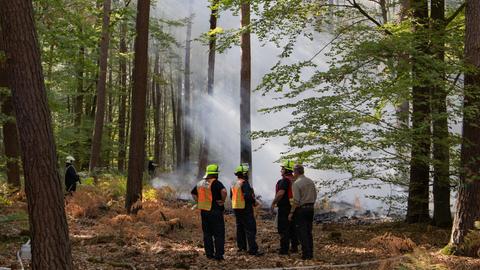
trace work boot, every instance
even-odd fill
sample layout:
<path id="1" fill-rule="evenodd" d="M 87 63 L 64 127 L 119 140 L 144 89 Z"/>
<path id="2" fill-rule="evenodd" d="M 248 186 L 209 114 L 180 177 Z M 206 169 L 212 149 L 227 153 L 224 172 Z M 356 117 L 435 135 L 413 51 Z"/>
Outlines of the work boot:
<path id="1" fill-rule="evenodd" d="M 264 252 L 256 250 L 258 251 L 254 252 L 248 252 L 248 254 L 254 256 L 259 257 L 264 255 Z"/>

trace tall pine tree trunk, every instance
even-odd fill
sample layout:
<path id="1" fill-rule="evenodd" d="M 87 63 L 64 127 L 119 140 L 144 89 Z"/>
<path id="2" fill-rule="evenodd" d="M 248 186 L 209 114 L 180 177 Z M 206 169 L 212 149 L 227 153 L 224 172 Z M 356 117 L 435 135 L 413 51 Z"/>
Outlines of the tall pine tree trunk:
<path id="1" fill-rule="evenodd" d="M 73 269 L 67 221 L 65 213 L 62 186 L 57 166 L 57 158 L 51 118 L 44 81 L 37 36 L 34 22 L 32 1 L 14 1 L 0 0 L 0 26 L 3 30 L 6 49 L 7 67 L 17 121 L 22 124 L 18 126 L 25 181 L 25 189 L 28 205 L 30 231 L 32 242 L 32 269 Z"/>
<path id="2" fill-rule="evenodd" d="M 129 214 L 135 214 L 141 209 L 142 191 L 142 183 L 145 159 L 145 126 L 146 106 L 147 84 L 148 62 L 148 48 L 150 0 L 138 1 L 137 11 L 135 47 L 135 55 L 133 77 L 132 111 L 131 122 L 131 129 L 128 169 L 127 192 L 125 202 L 125 206 Z"/>
<path id="3" fill-rule="evenodd" d="M 17 127 L 11 95 L 7 94 L 3 96 L 2 110 L 3 116 L 8 118 L 3 124 L 3 136 L 5 155 L 7 159 L 7 183 L 11 186 L 19 189 L 21 186 L 20 178 L 19 157 L 20 154 Z"/>
<path id="4" fill-rule="evenodd" d="M 412 129 L 413 134 L 410 167 L 410 177 L 407 212 L 407 222 L 411 223 L 424 222 L 429 221 L 429 213 L 428 209 L 429 199 L 429 168 L 430 142 L 431 135 L 430 128 L 430 88 L 427 82 L 422 78 L 425 68 L 419 60 L 412 56 L 412 74 L 414 85 L 412 88 Z M 411 0 L 410 2 L 414 22 L 415 40 L 415 46 L 419 53 L 427 53 L 428 49 L 428 42 L 426 32 L 428 25 L 428 0 Z"/>
<path id="5" fill-rule="evenodd" d="M 20 179 L 19 158 L 19 147 L 17 127 L 14 112 L 11 95 L 10 93 L 3 95 L 2 100 L 2 112 L 4 116 L 9 118 L 3 121 L 3 137 L 5 156 L 7 159 L 7 181 L 8 185 L 15 188 L 20 189 L 21 185 Z M 2 31 L 0 27 L 0 51 L 5 51 L 5 46 L 2 34 Z M 2 69 L 3 64 L 0 62 L 0 69 Z M 4 85 L 7 85 L 6 81 Z M 5 72 L 6 75 L 6 69 Z"/>
<path id="6" fill-rule="evenodd" d="M 161 114 L 161 91 L 159 81 L 159 64 L 160 56 L 158 48 L 155 54 L 154 71 L 154 75 L 152 80 L 153 84 L 152 87 L 155 93 L 154 98 L 153 104 L 154 118 L 154 158 L 156 162 L 160 165 L 160 156 L 161 134 L 160 122 Z"/>
<path id="7" fill-rule="evenodd" d="M 107 64 L 108 57 L 109 37 L 109 26 L 110 18 L 111 0 L 104 0 L 103 5 L 103 12 L 102 35 L 100 47 L 99 68 L 99 76 L 97 86 L 97 94 L 95 120 L 92 142 L 90 163 L 89 170 L 92 174 L 100 163 L 101 149 L 105 113 L 106 99 L 106 86 Z"/>
<path id="8" fill-rule="evenodd" d="M 83 98 L 84 92 L 83 94 L 84 80 L 84 67 L 85 49 L 82 44 L 79 48 L 78 57 L 76 69 L 77 83 L 77 90 L 75 99 L 74 112 L 75 116 L 74 121 L 74 126 L 78 129 L 80 128 L 82 119 L 83 109 Z"/>
<path id="9" fill-rule="evenodd" d="M 458 194 L 455 217 L 452 230 L 451 243 L 457 245 L 463 243 L 466 235 L 473 227 L 475 221 L 480 220 L 480 158 L 480 121 L 480 1 L 476 0 L 467 0 L 466 9 L 465 61 L 469 65 L 470 71 L 465 73 L 464 92 L 463 135 L 461 150 L 461 159 L 460 186 Z"/>
<path id="10" fill-rule="evenodd" d="M 211 151 L 210 146 L 209 136 L 211 135 L 211 124 L 208 123 L 211 114 L 211 110 L 209 107 L 205 108 L 206 119 L 202 121 L 208 124 L 204 125 L 205 130 L 201 144 L 199 154 L 199 165 L 197 175 L 199 179 L 202 175 L 206 167 L 209 162 L 209 155 Z M 207 79 L 207 94 L 208 98 L 213 98 L 215 66 L 216 34 L 211 34 L 209 44 L 208 68 Z M 218 6 L 219 0 L 213 0 L 211 7 L 210 24 L 210 31 L 216 29 L 217 25 L 218 10 Z"/>
<path id="11" fill-rule="evenodd" d="M 127 89 L 127 60 L 125 56 L 127 52 L 126 36 L 127 32 L 127 27 L 126 23 L 122 23 L 120 27 L 120 41 L 119 48 L 121 56 L 119 60 L 120 80 L 120 95 L 119 97 L 120 101 L 119 105 L 118 126 L 118 143 L 119 147 L 118 154 L 118 168 L 119 172 L 124 172 L 126 155 L 126 105 L 128 92 Z"/>
<path id="12" fill-rule="evenodd" d="M 451 227 L 452 221 L 450 206 L 450 192 L 449 169 L 450 164 L 449 145 L 448 119 L 447 104 L 447 93 L 445 87 L 445 72 L 441 71 L 441 77 L 436 80 L 438 83 L 433 86 L 432 96 L 433 152 L 433 166 L 434 170 L 433 175 L 434 180 L 433 185 L 434 210 L 433 215 L 433 224 L 440 227 Z M 432 37 L 433 51 L 440 62 L 445 62 L 445 0 L 431 0 Z"/>
<path id="13" fill-rule="evenodd" d="M 190 159 L 190 150 L 192 125 L 190 109 L 191 104 L 190 75 L 190 69 L 191 47 L 191 36 L 193 15 L 191 13 L 187 23 L 187 32 L 186 36 L 184 74 L 184 133 L 183 138 L 184 142 L 183 146 L 184 148 L 184 152 L 183 157 L 185 162 L 189 165 Z M 191 3 L 190 6 L 191 9 Z"/>
<path id="14" fill-rule="evenodd" d="M 184 141 L 183 136 L 184 132 L 183 131 L 184 124 L 183 123 L 183 113 L 182 90 L 182 78 L 180 75 L 180 66 L 177 76 L 177 91 L 176 98 L 177 102 L 176 114 L 177 118 L 176 123 L 176 131 L 175 135 L 176 139 L 176 155 L 177 159 L 176 168 L 180 170 L 183 165 L 184 161 L 183 156 L 184 152 L 183 150 L 184 144 L 183 146 Z M 172 87 L 173 90 L 173 84 Z"/>
<path id="15" fill-rule="evenodd" d="M 241 36 L 241 67 L 240 90 L 240 132 L 241 136 L 240 151 L 241 156 L 240 158 L 241 162 L 249 164 L 250 168 L 250 174 L 252 174 L 252 144 L 250 134 L 251 136 L 251 60 L 250 31 L 244 31 Z M 250 0 L 242 0 L 241 7 L 241 25 L 243 28 L 250 27 Z"/>

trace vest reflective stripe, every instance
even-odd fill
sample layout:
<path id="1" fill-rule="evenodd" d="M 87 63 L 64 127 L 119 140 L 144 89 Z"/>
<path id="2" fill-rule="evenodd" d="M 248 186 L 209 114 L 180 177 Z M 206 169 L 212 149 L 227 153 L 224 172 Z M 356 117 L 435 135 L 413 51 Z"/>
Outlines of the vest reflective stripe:
<path id="1" fill-rule="evenodd" d="M 232 208 L 235 209 L 245 209 L 245 200 L 244 195 L 241 189 L 242 185 L 243 182 L 239 181 L 237 181 L 231 190 L 232 192 Z"/>
<path id="2" fill-rule="evenodd" d="M 207 181 L 203 180 L 197 184 L 198 202 L 197 208 L 201 210 L 203 210 L 210 211 L 212 206 L 213 199 L 212 198 L 211 186 Z"/>

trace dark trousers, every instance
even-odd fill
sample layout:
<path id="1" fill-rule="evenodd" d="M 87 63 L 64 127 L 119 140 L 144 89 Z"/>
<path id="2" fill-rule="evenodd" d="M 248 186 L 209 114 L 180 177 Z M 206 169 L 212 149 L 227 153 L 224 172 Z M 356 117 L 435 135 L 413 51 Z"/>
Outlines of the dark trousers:
<path id="1" fill-rule="evenodd" d="M 65 183 L 66 185 L 66 191 L 69 192 L 75 192 L 76 190 L 76 182 L 70 183 L 72 182 Z"/>
<path id="2" fill-rule="evenodd" d="M 296 233 L 295 228 L 295 218 L 290 221 L 288 220 L 288 216 L 292 207 L 289 206 L 285 207 L 278 207 L 278 232 L 280 235 L 280 253 L 288 253 L 289 247 L 291 243 L 291 250 L 297 250 L 298 246 L 298 242 Z"/>
<path id="3" fill-rule="evenodd" d="M 223 212 L 218 210 L 205 211 L 201 211 L 202 226 L 204 245 L 206 256 L 210 258 L 223 258 L 224 253 L 225 233 L 225 226 Z"/>
<path id="4" fill-rule="evenodd" d="M 313 258 L 313 243 L 312 228 L 314 213 L 313 207 L 308 207 L 306 208 L 298 208 L 295 210 L 294 219 L 295 217 L 297 235 L 298 235 L 302 249 L 302 258 L 306 259 Z"/>
<path id="5" fill-rule="evenodd" d="M 248 253 L 255 253 L 259 250 L 255 240 L 257 231 L 256 226 L 256 221 L 253 213 L 253 209 L 240 209 L 238 210 L 234 210 L 236 219 L 236 229 L 237 229 L 236 233 L 237 247 L 242 250 L 247 250 L 247 242 L 248 244 Z"/>

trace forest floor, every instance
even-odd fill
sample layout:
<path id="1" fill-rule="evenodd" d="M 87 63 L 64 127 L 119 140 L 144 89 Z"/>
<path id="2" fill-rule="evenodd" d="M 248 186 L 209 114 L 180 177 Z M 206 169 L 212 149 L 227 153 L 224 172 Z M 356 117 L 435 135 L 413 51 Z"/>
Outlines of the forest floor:
<path id="1" fill-rule="evenodd" d="M 66 208 L 75 269 L 272 269 L 465 269 L 480 269 L 480 259 L 442 255 L 440 251 L 448 242 L 450 231 L 426 225 L 409 225 L 399 222 L 388 222 L 366 225 L 342 224 L 314 224 L 314 259 L 310 261 L 302 261 L 299 253 L 286 256 L 277 255 L 276 251 L 279 245 L 279 239 L 272 219 L 262 219 L 262 213 L 258 213 L 257 219 L 258 232 L 257 241 L 260 247 L 266 254 L 260 258 L 237 253 L 235 245 L 235 220 L 232 214 L 225 214 L 226 228 L 225 260 L 221 262 L 210 260 L 204 256 L 199 214 L 197 210 L 192 210 L 189 202 L 176 200 L 172 189 L 146 190 L 141 211 L 135 216 L 126 215 L 121 197 L 107 194 L 93 186 L 82 186 L 73 197 L 68 197 Z M 25 199 L 22 194 L 11 200 L 10 206 L 0 205 L 0 267 L 8 267 L 12 269 L 20 269 L 15 253 L 28 238 L 28 222 Z"/>

